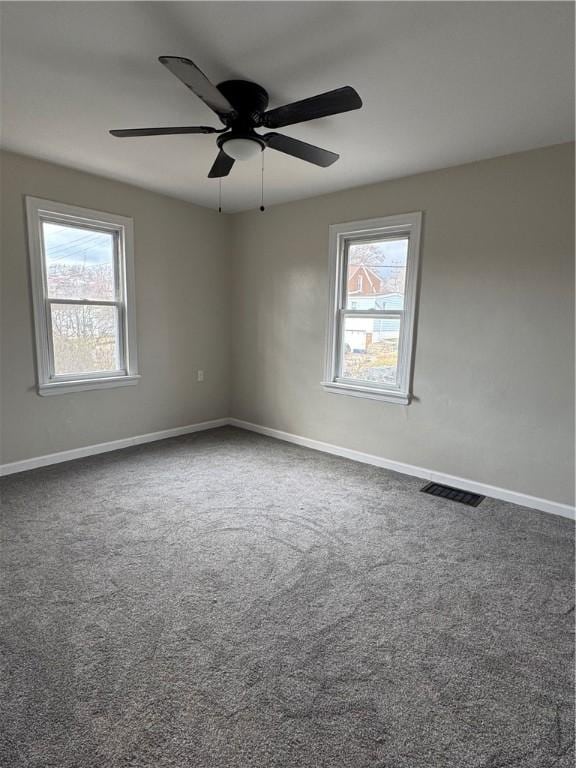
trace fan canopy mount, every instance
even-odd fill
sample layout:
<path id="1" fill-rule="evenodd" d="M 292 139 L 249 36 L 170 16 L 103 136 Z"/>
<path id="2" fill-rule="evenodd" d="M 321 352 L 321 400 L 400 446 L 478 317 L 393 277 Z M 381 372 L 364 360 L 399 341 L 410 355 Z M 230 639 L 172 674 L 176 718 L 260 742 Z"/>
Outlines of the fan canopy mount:
<path id="1" fill-rule="evenodd" d="M 257 83 L 243 80 L 229 80 L 216 85 L 217 89 L 223 94 L 233 107 L 236 114 L 222 117 L 225 124 L 231 127 L 235 125 L 257 126 L 262 124 L 262 116 L 266 110 L 269 100 L 267 91 Z"/>
<path id="2" fill-rule="evenodd" d="M 278 128 L 361 108 L 363 102 L 353 87 L 347 86 L 267 111 L 269 100 L 267 91 L 257 83 L 244 80 L 226 80 L 215 86 L 192 61 L 183 57 L 163 56 L 158 60 L 211 109 L 219 118 L 225 127 L 217 128 L 210 126 L 191 126 L 156 128 L 123 129 L 109 131 L 115 137 L 127 137 L 188 134 L 220 134 L 217 139 L 219 153 L 208 175 L 211 178 L 220 178 L 229 174 L 236 160 L 246 160 L 268 148 L 276 150 L 322 167 L 328 167 L 338 160 L 339 155 L 283 134 L 272 132 L 261 134 L 256 132 L 257 128 Z"/>

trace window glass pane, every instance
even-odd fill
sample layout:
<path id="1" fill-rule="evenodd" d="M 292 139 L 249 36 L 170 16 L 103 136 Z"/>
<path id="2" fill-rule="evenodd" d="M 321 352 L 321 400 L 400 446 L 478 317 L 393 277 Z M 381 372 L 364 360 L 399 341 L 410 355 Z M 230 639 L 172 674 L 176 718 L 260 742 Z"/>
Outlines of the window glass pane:
<path id="1" fill-rule="evenodd" d="M 341 377 L 359 380 L 372 384 L 395 386 L 397 381 L 398 355 L 400 328 L 401 321 L 399 317 L 376 318 L 372 317 L 345 317 L 342 336 L 342 354 Z"/>
<path id="2" fill-rule="evenodd" d="M 346 282 L 346 308 L 356 310 L 392 310 L 403 309 L 408 245 L 408 237 L 403 238 L 374 240 L 370 242 L 353 242 L 349 243 Z"/>
<path id="3" fill-rule="evenodd" d="M 51 304 L 55 375 L 119 370 L 118 328 L 118 312 L 116 306 L 103 306 L 68 304 Z"/>
<path id="4" fill-rule="evenodd" d="M 99 231 L 48 222 L 43 222 L 42 227 L 44 243 L 48 292 L 49 297 L 58 298 L 115 300 L 115 238 L 113 233 Z"/>

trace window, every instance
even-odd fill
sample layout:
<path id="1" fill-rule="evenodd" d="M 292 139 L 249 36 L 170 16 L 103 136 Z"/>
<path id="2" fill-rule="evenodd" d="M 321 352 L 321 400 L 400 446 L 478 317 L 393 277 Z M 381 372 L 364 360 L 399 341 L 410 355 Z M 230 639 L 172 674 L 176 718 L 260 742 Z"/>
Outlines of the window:
<path id="1" fill-rule="evenodd" d="M 411 398 L 412 351 L 415 319 L 421 212 L 330 226 L 330 264 L 331 268 L 330 307 L 324 387 L 327 391 L 389 401 L 407 405 Z"/>
<path id="2" fill-rule="evenodd" d="M 43 395 L 137 383 L 137 368 L 134 309 L 133 242 L 132 219 L 34 198 L 26 197 L 37 357 L 38 391 Z"/>

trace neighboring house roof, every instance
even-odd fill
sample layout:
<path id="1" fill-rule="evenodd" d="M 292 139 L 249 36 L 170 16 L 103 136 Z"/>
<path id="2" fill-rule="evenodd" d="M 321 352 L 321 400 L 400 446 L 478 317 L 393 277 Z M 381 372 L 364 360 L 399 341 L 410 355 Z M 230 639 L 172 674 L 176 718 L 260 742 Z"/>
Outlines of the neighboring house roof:
<path id="1" fill-rule="evenodd" d="M 361 265 L 356 267 L 349 273 L 347 289 L 348 295 L 361 296 L 367 296 L 381 293 L 383 289 L 383 282 L 379 276 L 370 268 Z"/>

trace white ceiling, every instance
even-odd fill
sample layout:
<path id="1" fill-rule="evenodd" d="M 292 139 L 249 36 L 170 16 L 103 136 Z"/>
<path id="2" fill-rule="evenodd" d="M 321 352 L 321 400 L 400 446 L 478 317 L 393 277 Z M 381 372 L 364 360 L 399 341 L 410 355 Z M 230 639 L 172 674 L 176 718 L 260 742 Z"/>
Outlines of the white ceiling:
<path id="1" fill-rule="evenodd" d="M 325 170 L 270 150 L 266 152 L 266 198 L 269 205 L 473 160 L 573 140 L 574 6 L 567 2 L 3 2 L 2 6 L 2 146 L 17 151 L 129 182 L 207 206 L 216 206 L 218 182 L 205 178 L 216 154 L 214 135 L 114 139 L 106 133 L 111 128 L 204 124 L 220 125 L 214 114 L 157 61 L 159 54 L 191 57 L 214 82 L 236 77 L 257 81 L 268 90 L 272 107 L 344 85 L 353 85 L 364 100 L 363 110 L 282 129 L 287 134 L 341 153 L 339 162 Z M 223 184 L 224 206 L 229 212 L 259 206 L 259 159 L 237 164 Z"/>

